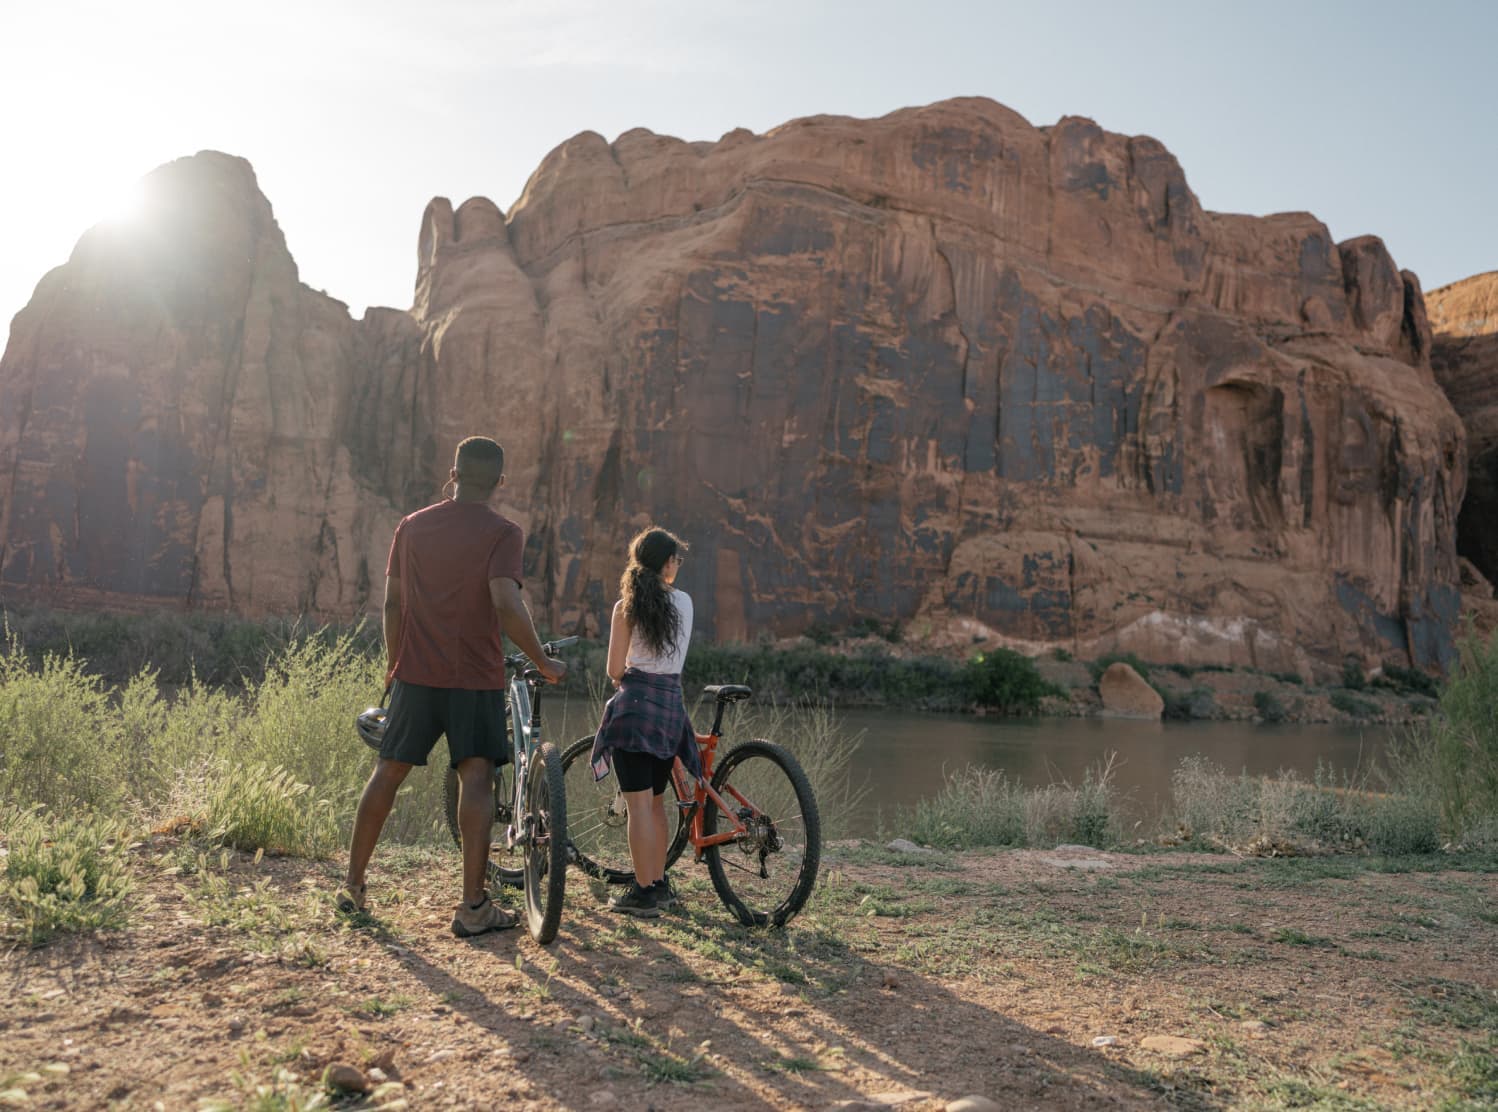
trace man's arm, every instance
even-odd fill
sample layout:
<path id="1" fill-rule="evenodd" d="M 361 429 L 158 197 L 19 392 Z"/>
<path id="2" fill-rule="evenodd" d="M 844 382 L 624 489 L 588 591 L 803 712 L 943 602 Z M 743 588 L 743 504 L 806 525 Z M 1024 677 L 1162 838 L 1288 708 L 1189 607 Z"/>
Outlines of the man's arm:
<path id="1" fill-rule="evenodd" d="M 382 616 L 382 626 L 387 659 L 387 683 L 392 679 L 400 640 L 402 613 L 401 583 L 398 577 L 387 576 Z"/>
<path id="2" fill-rule="evenodd" d="M 508 576 L 489 579 L 490 597 L 502 630 L 544 675 L 549 682 L 557 683 L 566 675 L 566 664 L 545 655 L 534 626 L 532 617 L 521 594 L 519 584 Z"/>

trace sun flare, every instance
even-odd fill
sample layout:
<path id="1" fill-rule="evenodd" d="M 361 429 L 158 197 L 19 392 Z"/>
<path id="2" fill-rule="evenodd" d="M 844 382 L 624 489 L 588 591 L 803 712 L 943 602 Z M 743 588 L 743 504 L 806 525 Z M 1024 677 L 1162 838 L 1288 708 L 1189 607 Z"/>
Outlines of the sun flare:
<path id="1" fill-rule="evenodd" d="M 114 225 L 126 225 L 136 223 L 144 216 L 146 205 L 146 193 L 143 180 L 136 180 L 112 192 L 103 199 L 100 221 Z"/>

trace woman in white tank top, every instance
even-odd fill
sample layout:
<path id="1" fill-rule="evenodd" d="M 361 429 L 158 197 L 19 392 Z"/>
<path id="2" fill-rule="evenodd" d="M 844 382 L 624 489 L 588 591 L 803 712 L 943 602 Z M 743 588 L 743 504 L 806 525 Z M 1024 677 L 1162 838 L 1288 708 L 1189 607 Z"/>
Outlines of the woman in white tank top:
<path id="1" fill-rule="evenodd" d="M 634 537 L 611 624 L 606 673 L 619 689 L 605 707 L 591 755 L 595 776 L 601 779 L 613 768 L 627 811 L 627 835 L 636 879 L 627 891 L 609 899 L 610 910 L 642 917 L 655 917 L 676 898 L 663 872 L 669 837 L 663 798 L 675 758 L 680 758 L 690 775 L 700 775 L 700 758 L 681 689 L 680 675 L 688 651 L 693 617 L 692 599 L 672 585 L 688 551 L 685 543 L 666 530 L 653 527 Z"/>

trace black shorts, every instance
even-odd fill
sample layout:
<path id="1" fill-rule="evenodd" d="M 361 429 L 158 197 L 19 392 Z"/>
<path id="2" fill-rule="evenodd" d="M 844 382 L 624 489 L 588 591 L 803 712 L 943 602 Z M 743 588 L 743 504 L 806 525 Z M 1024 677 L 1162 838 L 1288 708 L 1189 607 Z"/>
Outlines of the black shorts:
<path id="1" fill-rule="evenodd" d="M 424 766 L 438 738 L 446 734 L 451 768 L 467 758 L 483 757 L 499 765 L 510 761 L 506 726 L 505 692 L 501 690 L 472 690 L 430 687 L 396 680 L 392 687 L 385 738 L 379 754 L 384 759 Z"/>
<path id="2" fill-rule="evenodd" d="M 674 762 L 641 752 L 616 749 L 612 753 L 612 765 L 621 791 L 630 792 L 650 790 L 657 796 L 664 793 Z"/>

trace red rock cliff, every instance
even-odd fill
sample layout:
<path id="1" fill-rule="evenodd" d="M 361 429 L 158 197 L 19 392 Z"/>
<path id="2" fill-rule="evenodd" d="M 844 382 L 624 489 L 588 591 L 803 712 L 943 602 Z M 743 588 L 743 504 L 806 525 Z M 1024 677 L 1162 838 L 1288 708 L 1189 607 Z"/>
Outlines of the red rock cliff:
<path id="1" fill-rule="evenodd" d="M 1469 454 L 1468 491 L 1458 522 L 1458 550 L 1491 582 L 1498 581 L 1498 272 L 1489 272 L 1434 290 L 1427 297 L 1434 334 L 1432 359 L 1436 376 L 1467 428 Z"/>
<path id="2" fill-rule="evenodd" d="M 1038 129 L 991 101 L 960 99 L 868 121 L 821 117 L 699 144 L 631 131 L 612 144 L 586 132 L 549 154 L 508 216 L 486 200 L 431 202 L 421 224 L 415 308 L 350 322 L 338 304 L 304 289 L 244 164 L 209 154 L 162 169 L 174 182 L 226 175 L 198 201 L 217 215 L 170 225 L 186 253 L 218 251 L 191 274 L 200 299 L 171 312 L 135 294 L 143 253 L 105 245 L 96 229 L 18 318 L 0 373 L 0 468 L 12 484 L 2 519 L 6 584 L 101 587 L 259 610 L 306 607 L 342 614 L 367 606 L 394 516 L 434 491 L 460 436 L 493 431 L 510 453 L 509 507 L 530 530 L 531 595 L 554 627 L 599 629 L 629 533 L 659 519 L 695 544 L 680 584 L 698 598 L 698 635 L 733 640 L 869 615 L 902 621 L 911 635 L 971 645 L 974 635 L 1089 653 L 1116 645 L 1166 659 L 1337 668 L 1345 654 L 1429 665 L 1447 657 L 1457 604 L 1455 524 L 1465 473 L 1463 428 L 1433 380 L 1420 286 L 1371 236 L 1338 245 L 1309 214 L 1249 218 L 1202 211 L 1174 158 L 1155 140 L 1114 135 L 1081 118 Z M 152 504 L 105 496 L 152 475 Z M 203 398 L 187 409 L 171 398 L 186 381 Z"/>

